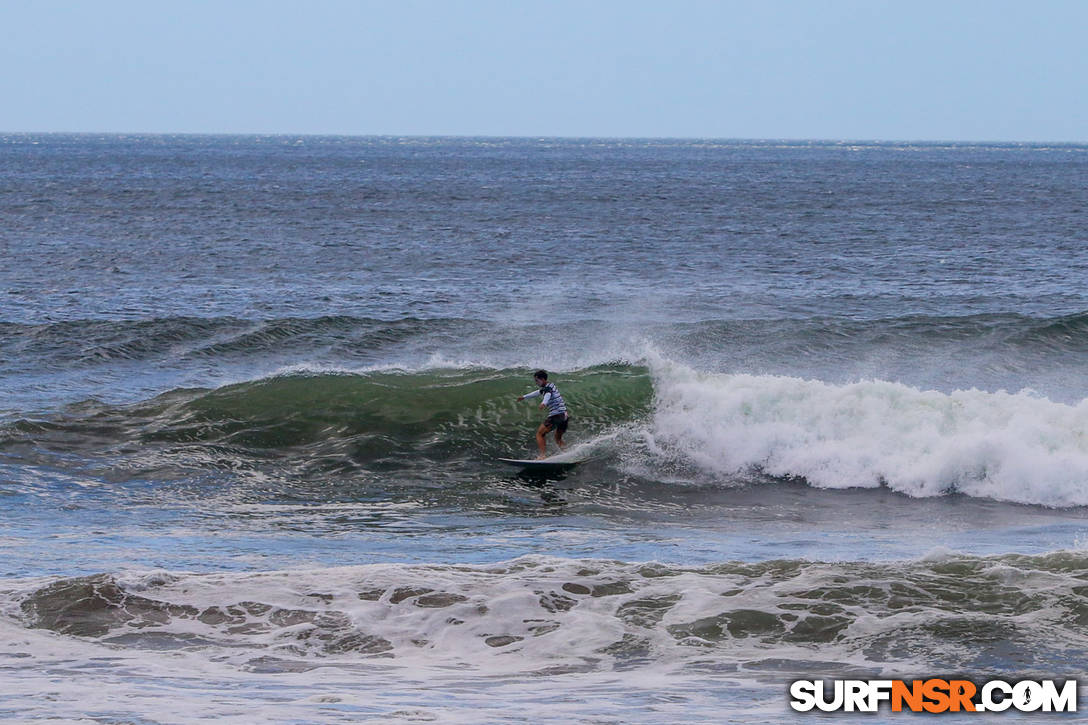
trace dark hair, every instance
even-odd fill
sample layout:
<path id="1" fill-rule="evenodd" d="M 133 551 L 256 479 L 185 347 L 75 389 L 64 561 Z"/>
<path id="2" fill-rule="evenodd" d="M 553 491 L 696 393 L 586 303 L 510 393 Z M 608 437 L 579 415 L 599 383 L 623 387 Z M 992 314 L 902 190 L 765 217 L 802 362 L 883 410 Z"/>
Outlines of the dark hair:
<path id="1" fill-rule="evenodd" d="M 548 372 L 542 369 L 534 373 L 534 378 L 540 378 L 538 379 L 548 380 Z"/>

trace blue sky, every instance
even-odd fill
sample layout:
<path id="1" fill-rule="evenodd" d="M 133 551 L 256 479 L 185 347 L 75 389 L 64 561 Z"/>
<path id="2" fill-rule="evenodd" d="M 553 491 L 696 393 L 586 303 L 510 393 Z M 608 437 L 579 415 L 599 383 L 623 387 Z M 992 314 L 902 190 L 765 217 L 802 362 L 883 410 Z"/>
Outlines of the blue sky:
<path id="1" fill-rule="evenodd" d="M 261 1 L 0 0 L 0 131 L 249 133 L 767 138 L 818 139 L 1088 142 L 1088 0 L 901 0 L 612 1 L 522 0 L 349 0 Z"/>

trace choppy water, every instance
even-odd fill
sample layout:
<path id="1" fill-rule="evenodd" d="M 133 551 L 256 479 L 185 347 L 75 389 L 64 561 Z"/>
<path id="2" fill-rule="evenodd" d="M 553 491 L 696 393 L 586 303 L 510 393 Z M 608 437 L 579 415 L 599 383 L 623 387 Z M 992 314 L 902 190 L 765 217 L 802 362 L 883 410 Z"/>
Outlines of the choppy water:
<path id="1" fill-rule="evenodd" d="M 665 141 L 12 135 L 0 140 L 0 476 L 0 718 L 172 723 L 206 719 L 287 722 L 437 719 L 441 721 L 760 722 L 787 714 L 786 682 L 809 677 L 965 675 L 975 680 L 1080 676 L 1088 664 L 1088 526 L 1088 238 L 1088 147 Z M 493 460 L 529 455 L 540 412 L 517 399 L 538 367 L 549 368 L 573 411 L 569 442 L 590 461 L 565 475 L 527 478 Z"/>

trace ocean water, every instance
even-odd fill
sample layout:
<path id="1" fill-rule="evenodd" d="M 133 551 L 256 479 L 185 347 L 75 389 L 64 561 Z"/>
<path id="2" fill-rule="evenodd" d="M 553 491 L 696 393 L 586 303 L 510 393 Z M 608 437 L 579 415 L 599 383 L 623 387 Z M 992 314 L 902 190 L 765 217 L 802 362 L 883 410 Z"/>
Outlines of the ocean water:
<path id="1" fill-rule="evenodd" d="M 788 682 L 825 677 L 1077 678 L 1088 663 L 1088 146 L 626 140 L 0 135 L 0 719 L 115 723 L 258 722 L 758 722 L 808 719 L 789 711 Z M 540 412 L 522 396 L 543 366 L 571 406 L 570 448 L 587 462 L 564 474 L 528 477 L 494 459 L 531 456 Z"/>

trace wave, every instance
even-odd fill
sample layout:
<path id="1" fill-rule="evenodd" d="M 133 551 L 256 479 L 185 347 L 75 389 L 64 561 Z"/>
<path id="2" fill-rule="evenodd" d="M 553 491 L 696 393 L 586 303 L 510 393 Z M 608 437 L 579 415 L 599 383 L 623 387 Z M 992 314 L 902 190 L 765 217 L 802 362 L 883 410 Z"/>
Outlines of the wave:
<path id="1" fill-rule="evenodd" d="M 495 671 L 546 674 L 629 670 L 651 667 L 728 669 L 735 673 L 994 671 L 1005 673 L 1047 672 L 1047 677 L 1084 671 L 1088 643 L 1083 630 L 1088 603 L 1080 574 L 1088 565 L 1084 552 L 1059 552 L 1040 556 L 977 557 L 938 552 L 915 562 L 851 563 L 787 560 L 688 567 L 663 564 L 528 557 L 486 566 L 381 564 L 307 571 L 207 574 L 159 571 L 6 583 L 1 595 L 5 617 L 21 626 L 101 643 L 122 650 L 190 650 L 249 669 L 288 671 L 371 660 Z"/>
<path id="2" fill-rule="evenodd" d="M 1088 505 L 1088 400 L 1072 405 L 1054 402 L 1025 390 L 1016 394 L 970 390 L 943 393 L 885 381 L 866 381 L 841 385 L 781 376 L 724 375 L 704 374 L 676 364 L 655 375 L 656 406 L 648 439 L 657 456 L 683 461 L 711 474 L 724 475 L 755 469 L 774 477 L 802 479 L 814 486 L 833 488 L 884 486 L 914 497 L 957 493 L 1006 501 L 1061 507 Z"/>
<path id="3" fill-rule="evenodd" d="M 441 334 L 483 324 L 460 320 L 424 320 L 416 318 L 389 320 L 343 316 L 327 316 L 315 318 L 287 318 L 264 320 L 250 320 L 232 317 L 203 318 L 193 317 L 171 317 L 146 320 L 78 320 L 39 324 L 0 323 L 0 344 L 8 357 L 32 358 L 38 364 L 98 365 L 118 361 L 170 359 L 232 358 L 241 356 L 279 354 L 292 350 L 309 353 L 335 347 L 341 352 L 368 352 L 415 337 Z"/>
<path id="4" fill-rule="evenodd" d="M 333 349 L 350 361 L 418 342 L 456 347 L 459 340 L 470 342 L 465 351 L 478 350 L 480 341 L 487 340 L 496 353 L 527 335 L 539 342 L 539 336 L 561 329 L 563 337 L 577 342 L 600 340 L 603 330 L 617 330 L 625 340 L 633 331 L 660 345 L 679 346 L 696 358 L 700 352 L 728 353 L 731 346 L 740 346 L 749 354 L 762 351 L 761 362 L 794 360 L 804 355 L 884 348 L 918 352 L 930 346 L 954 345 L 977 352 L 985 350 L 1036 359 L 1040 356 L 1084 352 L 1088 347 L 1088 316 L 1088 312 L 1048 318 L 1010 314 L 945 317 L 911 315 L 885 319 L 849 319 L 841 318 L 709 319 L 696 322 L 588 321 L 546 325 L 449 318 L 424 319 L 411 317 L 389 320 L 365 317 L 337 316 L 256 320 L 228 317 L 172 317 L 138 320 L 76 320 L 37 324 L 0 322 L 0 348 L 7 358 L 29 358 L 37 364 L 96 365 L 116 361 L 256 356 L 294 351 L 301 354 Z"/>
<path id="5" fill-rule="evenodd" d="M 736 486 L 765 480 L 799 480 L 821 488 L 884 487 L 915 498 L 952 494 L 1055 507 L 1088 506 L 1088 400 L 1066 405 L 1027 391 L 1012 393 L 972 389 L 943 392 L 875 379 L 841 384 L 787 376 L 702 372 L 653 354 L 640 365 L 616 363 L 558 373 L 556 377 L 574 415 L 569 442 L 594 447 L 618 475 L 636 475 L 650 480 Z M 59 466 L 124 461 L 137 473 L 152 468 L 275 472 L 304 477 L 419 470 L 420 466 L 480 474 L 493 457 L 524 455 L 532 446 L 532 433 L 541 415 L 534 406 L 514 400 L 531 388 L 528 369 L 444 368 L 413 371 L 321 372 L 292 373 L 211 389 L 177 389 L 139 404 L 117 407 L 89 400 L 54 416 L 19 419 L 0 427 L 0 457 Z"/>
<path id="6" fill-rule="evenodd" d="M 513 455 L 520 457 L 542 414 L 528 403 L 516 403 L 516 398 L 532 389 L 530 370 L 497 370 L 456 368 L 422 372 L 376 371 L 361 373 L 306 372 L 280 375 L 214 389 L 178 389 L 133 406 L 113 406 L 91 401 L 71 406 L 60 416 L 17 420 L 0 428 L 0 452 L 7 451 L 9 456 L 30 455 L 26 449 L 61 459 L 72 453 L 99 458 L 130 454 L 145 457 L 160 452 L 176 464 L 220 466 L 226 456 L 241 462 L 268 461 L 303 465 L 303 472 L 353 470 L 361 466 L 391 468 L 423 461 L 450 462 Z M 646 415 L 653 395 L 646 368 L 607 364 L 563 375 L 564 393 L 578 398 L 577 423 L 584 435 Z"/>

